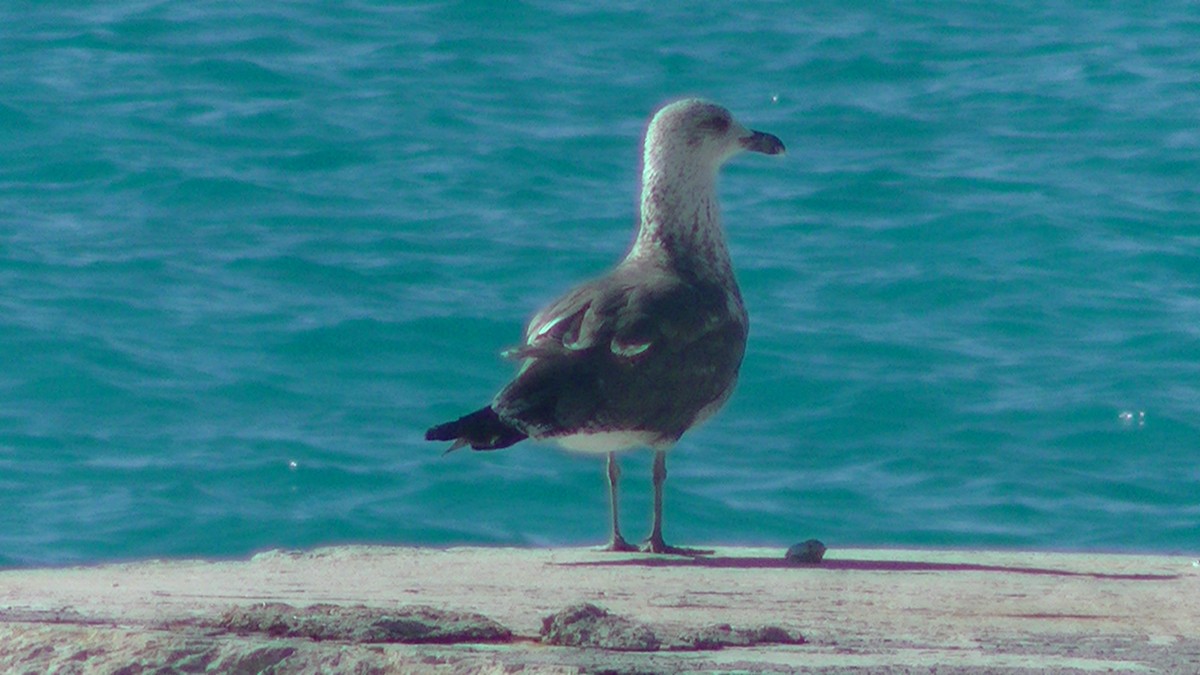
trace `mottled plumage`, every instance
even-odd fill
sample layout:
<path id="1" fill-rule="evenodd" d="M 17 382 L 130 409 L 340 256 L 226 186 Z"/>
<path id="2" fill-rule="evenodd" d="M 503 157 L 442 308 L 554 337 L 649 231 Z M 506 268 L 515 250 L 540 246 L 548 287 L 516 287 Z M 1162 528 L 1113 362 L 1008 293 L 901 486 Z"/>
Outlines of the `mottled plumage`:
<path id="1" fill-rule="evenodd" d="M 743 150 L 780 155 L 784 147 L 777 137 L 743 128 L 721 106 L 690 98 L 662 108 L 651 121 L 645 140 L 641 218 L 637 239 L 626 257 L 607 275 L 581 285 L 540 311 L 527 326 L 525 343 L 505 353 L 522 362 L 516 377 L 482 410 L 428 430 L 426 439 L 455 441 L 450 450 L 467 445 L 480 451 L 507 447 L 527 437 L 553 440 L 573 451 L 608 453 L 613 513 L 611 549 L 628 550 L 617 525 L 616 468 L 614 452 L 642 445 L 658 450 L 655 463 L 655 520 L 648 547 L 655 552 L 675 551 L 661 541 L 661 489 L 665 474 L 665 452 L 685 431 L 711 415 L 730 397 L 745 350 L 748 322 L 720 224 L 715 184 L 718 167 L 728 158 Z"/>
<path id="2" fill-rule="evenodd" d="M 527 343 L 509 353 L 524 360 L 518 377 L 497 395 L 491 406 L 502 419 L 518 420 L 522 431 L 536 438 L 555 438 L 599 432 L 636 430 L 646 432 L 645 444 L 657 447 L 672 444 L 707 411 L 728 397 L 744 352 L 748 319 L 739 299 L 729 303 L 725 289 L 710 279 L 685 279 L 670 269 L 656 269 L 649 264 L 625 263 L 609 275 L 582 286 L 540 313 L 529 326 Z"/>

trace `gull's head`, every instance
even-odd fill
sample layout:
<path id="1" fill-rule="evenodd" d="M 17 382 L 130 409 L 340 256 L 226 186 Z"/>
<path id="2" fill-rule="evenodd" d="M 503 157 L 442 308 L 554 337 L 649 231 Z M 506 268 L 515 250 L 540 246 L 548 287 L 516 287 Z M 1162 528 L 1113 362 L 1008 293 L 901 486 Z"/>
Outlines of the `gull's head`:
<path id="1" fill-rule="evenodd" d="M 645 158 L 647 169 L 656 164 L 660 169 L 665 164 L 692 164 L 706 167 L 714 171 L 729 158 L 743 151 L 751 151 L 771 155 L 783 154 L 786 150 L 779 138 L 771 134 L 748 129 L 736 121 L 727 109 L 703 99 L 684 99 L 666 105 L 655 114 L 648 127 L 645 143 Z"/>

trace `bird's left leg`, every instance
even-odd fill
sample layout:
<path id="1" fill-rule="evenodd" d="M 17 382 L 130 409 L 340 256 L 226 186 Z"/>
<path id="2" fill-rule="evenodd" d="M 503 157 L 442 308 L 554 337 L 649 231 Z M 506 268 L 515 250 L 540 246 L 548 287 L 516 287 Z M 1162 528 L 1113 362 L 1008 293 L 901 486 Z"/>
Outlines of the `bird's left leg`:
<path id="1" fill-rule="evenodd" d="M 671 546 L 664 542 L 662 532 L 663 508 L 663 489 L 667 475 L 666 468 L 666 451 L 656 451 L 653 467 L 652 479 L 654 490 L 652 530 L 642 550 L 646 552 L 666 554 L 685 555 L 707 555 L 712 554 L 713 550 L 690 549 Z"/>

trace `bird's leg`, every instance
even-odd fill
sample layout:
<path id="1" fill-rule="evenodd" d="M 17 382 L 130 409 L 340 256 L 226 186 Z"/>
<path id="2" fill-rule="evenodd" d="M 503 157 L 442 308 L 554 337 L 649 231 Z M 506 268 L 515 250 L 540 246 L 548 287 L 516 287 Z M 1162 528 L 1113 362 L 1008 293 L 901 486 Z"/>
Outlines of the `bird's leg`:
<path id="1" fill-rule="evenodd" d="M 669 553 L 671 548 L 664 542 L 662 533 L 663 489 L 666 477 L 666 469 L 665 462 L 667 454 L 663 451 L 657 451 L 654 458 L 652 478 L 652 483 L 654 488 L 652 529 L 644 548 L 646 552 L 661 553 Z"/>
<path id="2" fill-rule="evenodd" d="M 619 529 L 619 513 L 618 484 L 621 472 L 614 453 L 609 453 L 607 457 L 607 472 L 609 483 L 609 490 L 611 513 L 611 532 L 609 541 L 603 549 L 609 551 L 637 551 L 637 547 L 630 544 L 621 536 Z"/>
<path id="3" fill-rule="evenodd" d="M 657 451 L 654 460 L 652 478 L 654 490 L 652 527 L 651 532 L 642 550 L 646 552 L 681 555 L 707 555 L 714 552 L 710 550 L 705 550 L 681 548 L 668 545 L 664 542 L 662 534 L 663 494 L 663 489 L 666 478 L 666 451 Z"/>

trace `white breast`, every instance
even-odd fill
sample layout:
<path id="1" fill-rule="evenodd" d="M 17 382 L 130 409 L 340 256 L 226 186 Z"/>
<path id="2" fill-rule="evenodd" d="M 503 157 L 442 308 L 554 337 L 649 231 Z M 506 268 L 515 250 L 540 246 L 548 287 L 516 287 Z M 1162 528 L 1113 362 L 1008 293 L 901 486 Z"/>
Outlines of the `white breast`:
<path id="1" fill-rule="evenodd" d="M 567 451 L 589 454 L 604 454 L 641 447 L 656 447 L 656 441 L 661 437 L 653 432 L 641 431 L 605 431 L 607 432 L 581 433 L 557 437 L 552 439 Z"/>

